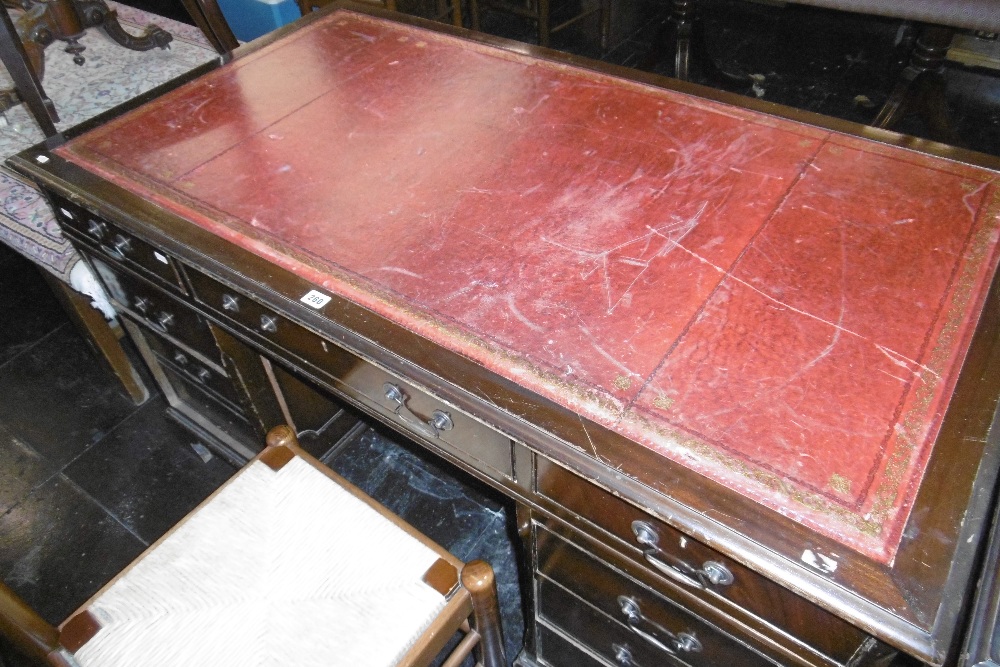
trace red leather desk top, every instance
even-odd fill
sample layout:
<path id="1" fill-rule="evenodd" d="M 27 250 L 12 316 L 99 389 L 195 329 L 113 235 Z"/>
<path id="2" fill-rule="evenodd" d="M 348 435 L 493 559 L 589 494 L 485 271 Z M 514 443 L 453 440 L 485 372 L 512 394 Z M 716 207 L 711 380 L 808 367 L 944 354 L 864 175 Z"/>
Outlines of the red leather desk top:
<path id="1" fill-rule="evenodd" d="M 62 147 L 58 153 L 335 293 L 341 294 L 553 400 L 875 559 L 891 560 L 996 265 L 1000 198 L 994 173 L 775 118 L 347 12 L 337 12 Z"/>

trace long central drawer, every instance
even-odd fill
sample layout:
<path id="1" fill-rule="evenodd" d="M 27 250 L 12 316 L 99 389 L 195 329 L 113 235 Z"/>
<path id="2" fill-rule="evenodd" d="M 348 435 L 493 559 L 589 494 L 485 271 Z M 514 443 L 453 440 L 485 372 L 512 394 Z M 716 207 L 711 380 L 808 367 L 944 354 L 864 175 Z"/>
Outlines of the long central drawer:
<path id="1" fill-rule="evenodd" d="M 201 304 L 251 338 L 264 341 L 286 356 L 294 355 L 294 364 L 309 371 L 336 391 L 359 403 L 408 433 L 446 451 L 492 477 L 511 479 L 512 473 L 511 442 L 507 437 L 440 399 L 427 390 L 358 356 L 309 329 L 277 313 L 254 298 L 195 270 L 185 267 L 194 297 Z"/>

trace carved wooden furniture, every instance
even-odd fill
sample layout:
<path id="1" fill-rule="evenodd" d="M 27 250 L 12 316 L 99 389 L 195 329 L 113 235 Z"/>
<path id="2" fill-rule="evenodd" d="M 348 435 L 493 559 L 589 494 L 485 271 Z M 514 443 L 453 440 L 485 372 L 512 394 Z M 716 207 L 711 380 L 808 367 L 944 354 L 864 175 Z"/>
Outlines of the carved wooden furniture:
<path id="1" fill-rule="evenodd" d="M 34 70 L 41 79 L 44 75 L 44 49 L 56 40 L 66 42 L 65 50 L 72 56 L 75 63 L 81 65 L 86 61 L 83 55 L 85 48 L 78 40 L 86 29 L 100 27 L 110 39 L 127 49 L 145 51 L 155 48 L 167 48 L 172 38 L 170 34 L 155 25 L 149 25 L 141 35 L 132 35 L 121 26 L 114 11 L 102 0 L 24 0 L 20 2 L 5 0 L 4 5 L 23 10 L 16 23 Z"/>
<path id="2" fill-rule="evenodd" d="M 4 2 L 4 13 L 8 5 L 23 10 L 14 24 L 23 48 L 17 49 L 25 59 L 19 64 L 4 62 L 8 69 L 18 73 L 28 64 L 33 75 L 23 83 L 16 78 L 15 83 L 18 92 L 24 91 L 36 118 L 43 127 L 47 134 L 55 134 L 50 119 L 51 113 L 41 115 L 35 108 L 34 97 L 39 94 L 45 99 L 40 90 L 40 82 L 44 76 L 44 49 L 58 39 L 66 43 L 65 51 L 72 56 L 75 63 L 81 65 L 86 61 L 83 55 L 85 47 L 78 42 L 86 29 L 100 27 L 108 37 L 125 48 L 143 52 L 155 48 L 167 48 L 172 38 L 170 34 L 153 24 L 140 35 L 133 35 L 124 30 L 118 21 L 116 14 L 103 0 L 24 0 L 18 3 L 10 0 Z M 6 110 L 19 99 L 17 93 L 7 90 L 0 98 L 0 111 Z M 16 47 L 8 43 L 5 52 Z"/>
<path id="3" fill-rule="evenodd" d="M 257 664 L 381 666 L 417 667 L 430 664 L 458 635 L 459 643 L 447 651 L 445 665 L 456 667 L 475 650 L 481 667 L 501 667 L 505 664 L 492 568 L 482 560 L 464 564 L 304 452 L 289 427 L 280 425 L 269 434 L 267 448 L 129 566 L 57 629 L 50 627 L 0 583 L 0 631 L 26 655 L 48 665 L 90 667 L 131 667 L 142 664 L 213 667 Z"/>
<path id="4" fill-rule="evenodd" d="M 331 7 L 235 52 L 233 61 L 56 148 L 37 146 L 10 161 L 47 191 L 63 227 L 104 282 L 178 416 L 234 459 L 253 456 L 260 432 L 319 413 L 327 396 L 340 397 L 478 477 L 516 501 L 532 601 L 523 665 L 884 665 L 899 651 L 936 666 L 954 662 L 997 476 L 998 442 L 993 424 L 1000 393 L 996 271 L 1000 246 L 1000 189 L 996 159 L 552 53 L 373 9 Z"/>

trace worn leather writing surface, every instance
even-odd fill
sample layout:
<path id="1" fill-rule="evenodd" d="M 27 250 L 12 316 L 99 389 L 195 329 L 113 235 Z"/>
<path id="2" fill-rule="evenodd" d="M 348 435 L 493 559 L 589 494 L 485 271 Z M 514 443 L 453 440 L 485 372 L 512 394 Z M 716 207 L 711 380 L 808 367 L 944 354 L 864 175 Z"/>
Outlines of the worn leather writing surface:
<path id="1" fill-rule="evenodd" d="M 891 560 L 997 262 L 998 192 L 994 173 L 731 107 L 341 10 L 60 148 L 60 154 L 311 280 L 478 362 L 872 558 Z"/>

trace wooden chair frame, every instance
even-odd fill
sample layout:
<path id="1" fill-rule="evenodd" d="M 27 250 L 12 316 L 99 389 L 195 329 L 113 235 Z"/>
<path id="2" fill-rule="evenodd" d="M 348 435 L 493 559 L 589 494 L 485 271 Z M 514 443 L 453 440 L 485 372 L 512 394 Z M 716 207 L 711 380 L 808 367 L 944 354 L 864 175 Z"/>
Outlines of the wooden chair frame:
<path id="1" fill-rule="evenodd" d="M 446 606 L 399 663 L 399 667 L 416 667 L 429 664 L 447 645 L 457 632 L 462 631 L 464 636 L 445 661 L 442 667 L 457 667 L 474 650 L 477 654 L 478 664 L 484 667 L 501 667 L 506 665 L 493 570 L 485 561 L 462 562 L 300 448 L 291 427 L 278 426 L 267 435 L 267 446 L 253 461 L 262 461 L 276 470 L 296 456 L 302 459 L 438 554 L 440 560 L 449 566 L 425 577 L 425 581 L 448 597 Z M 199 509 L 210 502 L 225 488 L 224 484 L 153 544 L 129 566 L 109 582 L 66 621 L 57 628 L 48 623 L 0 581 L 0 635 L 9 640 L 17 651 L 38 664 L 56 667 L 71 667 L 69 654 L 84 644 L 96 629 L 88 630 L 79 620 L 88 616 L 87 610 L 94 601 L 144 557 L 175 532 Z"/>

